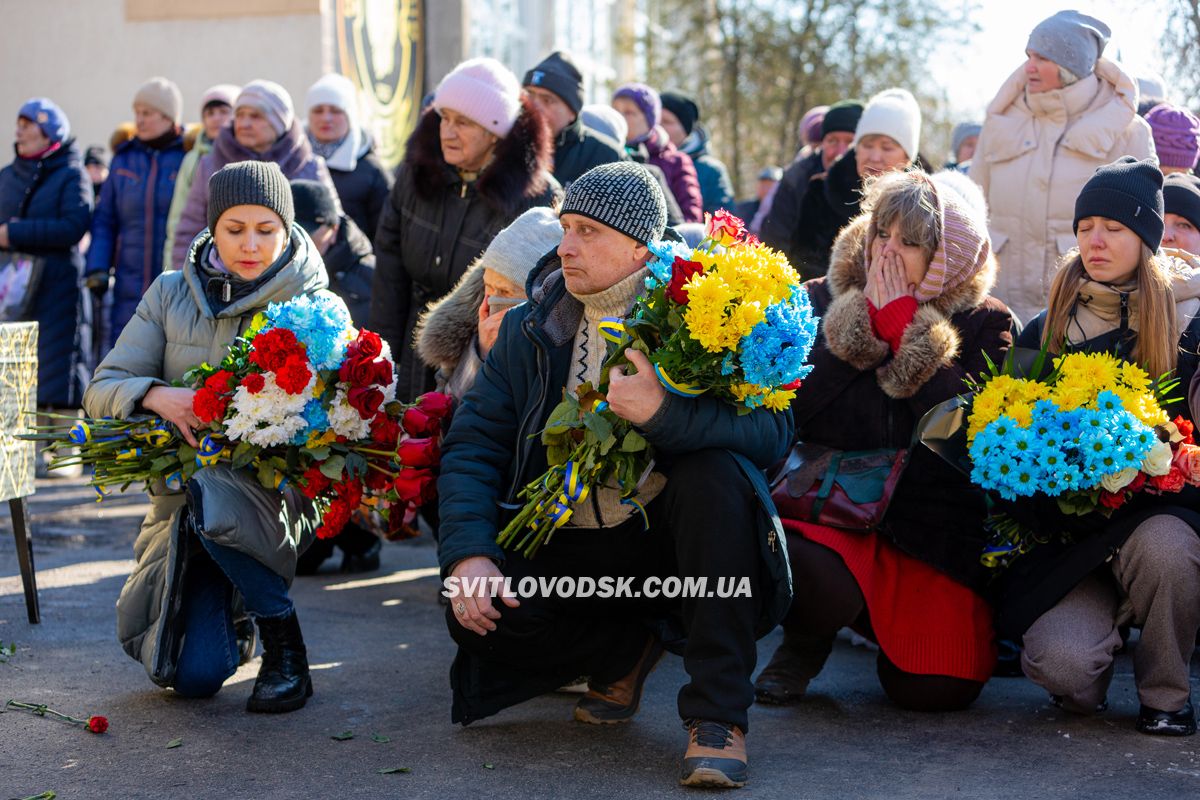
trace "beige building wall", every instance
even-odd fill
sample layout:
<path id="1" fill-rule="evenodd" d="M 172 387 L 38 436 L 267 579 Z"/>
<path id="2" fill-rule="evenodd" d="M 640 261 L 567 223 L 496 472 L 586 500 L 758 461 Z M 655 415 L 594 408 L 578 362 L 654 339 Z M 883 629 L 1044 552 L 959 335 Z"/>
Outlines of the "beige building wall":
<path id="1" fill-rule="evenodd" d="M 20 104 L 31 96 L 49 96 L 65 110 L 79 145 L 106 144 L 116 124 L 132 118 L 131 101 L 138 86 L 149 77 L 162 74 L 180 85 L 186 122 L 198 121 L 200 99 L 205 88 L 221 82 L 240 84 L 264 77 L 284 85 L 302 114 L 305 90 L 333 64 L 322 26 L 321 8 L 334 0 L 4 0 L 4 20 L 0 33 L 0 131 L 12 130 Z M 11 133 L 1 135 L 11 142 Z"/>

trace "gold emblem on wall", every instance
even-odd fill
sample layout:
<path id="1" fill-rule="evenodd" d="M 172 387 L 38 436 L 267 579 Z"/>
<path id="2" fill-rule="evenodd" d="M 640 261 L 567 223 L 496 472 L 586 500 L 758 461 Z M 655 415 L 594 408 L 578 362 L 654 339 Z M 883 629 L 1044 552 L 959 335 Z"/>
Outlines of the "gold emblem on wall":
<path id="1" fill-rule="evenodd" d="M 333 21 L 339 71 L 354 82 L 368 114 L 378 156 L 390 167 L 401 160 L 406 139 L 416 123 L 424 84 L 423 15 L 422 0 L 337 0 Z"/>

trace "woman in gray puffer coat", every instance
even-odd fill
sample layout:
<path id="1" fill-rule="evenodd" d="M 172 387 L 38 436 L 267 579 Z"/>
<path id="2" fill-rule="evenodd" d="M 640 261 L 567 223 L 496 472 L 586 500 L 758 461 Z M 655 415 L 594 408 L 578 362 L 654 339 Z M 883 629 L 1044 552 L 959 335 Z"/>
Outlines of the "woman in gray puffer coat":
<path id="1" fill-rule="evenodd" d="M 301 708 L 312 691 L 304 644 L 288 587 L 294 577 L 297 553 L 310 543 L 320 519 L 311 504 L 294 489 L 268 491 L 249 474 L 220 465 L 199 469 L 181 492 L 160 485 L 151 491 L 151 507 L 134 546 L 137 564 L 117 599 L 118 636 L 127 654 L 143 663 L 153 683 L 192 697 L 210 697 L 253 652 L 253 628 L 241 635 L 235 630 L 235 610 L 243 606 L 256 623 L 263 645 L 262 665 L 246 709 L 259 712 L 282 712 Z M 170 385 L 194 365 L 222 360 L 228 346 L 269 303 L 325 292 L 329 277 L 311 239 L 294 221 L 292 197 L 286 178 L 274 162 L 240 162 L 222 168 L 209 181 L 208 228 L 195 238 L 181 270 L 164 273 L 155 280 L 85 393 L 83 406 L 90 416 L 124 418 L 149 412 L 169 421 L 193 445 L 199 421 L 192 409 L 193 390 Z"/>

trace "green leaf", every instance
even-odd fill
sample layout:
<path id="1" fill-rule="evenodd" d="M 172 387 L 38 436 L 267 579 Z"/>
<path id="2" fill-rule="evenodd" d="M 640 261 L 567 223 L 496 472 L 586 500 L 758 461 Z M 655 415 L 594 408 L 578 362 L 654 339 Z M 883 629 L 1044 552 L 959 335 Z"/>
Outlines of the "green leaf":
<path id="1" fill-rule="evenodd" d="M 491 763 L 485 763 L 481 766 L 486 769 L 490 770 L 494 770 L 495 766 Z"/>
<path id="2" fill-rule="evenodd" d="M 257 472 L 257 478 L 261 486 L 267 489 L 274 489 L 274 484 L 275 468 L 268 462 L 265 461 L 259 465 Z"/>
<path id="3" fill-rule="evenodd" d="M 603 456 L 607 456 L 609 452 L 617 443 L 616 437 L 610 435 L 600 443 L 600 454 Z"/>
<path id="4" fill-rule="evenodd" d="M 598 444 L 603 442 L 613 435 L 612 424 L 601 414 L 589 413 L 584 416 L 583 422 L 586 428 L 595 435 Z"/>
<path id="5" fill-rule="evenodd" d="M 337 741 L 346 741 L 355 738 L 355 734 L 350 730 L 346 730 L 336 734 L 331 735 L 330 738 Z"/>
<path id="6" fill-rule="evenodd" d="M 241 442 L 234 450 L 232 456 L 232 467 L 235 469 L 240 469 L 248 466 L 252 463 L 259 452 L 259 448 L 248 442 Z"/>
<path id="7" fill-rule="evenodd" d="M 360 454 L 351 452 L 346 455 L 345 459 L 346 467 L 351 477 L 356 478 L 364 476 L 369 468 L 367 459 Z"/>
<path id="8" fill-rule="evenodd" d="M 330 449 L 327 445 L 322 447 L 310 448 L 302 448 L 301 452 L 307 455 L 316 461 L 324 461 L 330 457 Z"/>
<path id="9" fill-rule="evenodd" d="M 320 469 L 321 473 L 331 480 L 336 480 L 340 479 L 346 463 L 345 457 L 338 455 L 332 455 L 320 464 Z"/>
<path id="10" fill-rule="evenodd" d="M 168 474 L 171 470 L 178 462 L 177 456 L 172 455 L 158 457 L 151 462 L 151 471 L 157 474 Z"/>
<path id="11" fill-rule="evenodd" d="M 572 448 L 565 444 L 556 443 L 547 445 L 547 461 L 550 466 L 559 466 L 565 463 L 571 455 Z"/>
<path id="12" fill-rule="evenodd" d="M 636 431 L 631 429 L 626 434 L 621 444 L 621 451 L 629 453 L 640 452 L 646 449 L 647 443 L 645 439 Z"/>
<path id="13" fill-rule="evenodd" d="M 390 743 L 391 741 L 390 737 L 376 733 L 371 735 L 372 742 L 381 743 Z"/>
<path id="14" fill-rule="evenodd" d="M 565 433 L 570 429 L 578 426 L 578 402 L 572 397 L 559 403 L 552 411 L 543 430 L 543 434 L 560 435 Z"/>
<path id="15" fill-rule="evenodd" d="M 173 749 L 181 747 L 183 743 L 183 738 L 176 738 L 169 741 L 166 746 L 166 749 Z"/>
<path id="16" fill-rule="evenodd" d="M 411 773 L 411 767 L 391 767 L 377 770 L 377 773 L 382 775 L 391 774 L 398 774 Z"/>
<path id="17" fill-rule="evenodd" d="M 182 463 L 194 463 L 196 455 L 196 449 L 186 444 L 181 444 L 178 449 L 179 457 Z"/>

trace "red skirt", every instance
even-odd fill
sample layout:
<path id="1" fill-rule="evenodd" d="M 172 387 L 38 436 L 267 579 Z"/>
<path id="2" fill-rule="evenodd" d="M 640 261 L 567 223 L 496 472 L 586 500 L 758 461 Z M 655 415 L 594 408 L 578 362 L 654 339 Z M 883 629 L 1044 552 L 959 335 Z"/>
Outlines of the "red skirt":
<path id="1" fill-rule="evenodd" d="M 838 552 L 863 592 L 871 630 L 858 632 L 870 637 L 896 666 L 907 673 L 949 676 L 984 683 L 990 678 L 997 658 L 991 608 L 978 594 L 932 567 L 904 553 L 879 535 L 852 532 L 784 519 L 785 529 Z"/>

